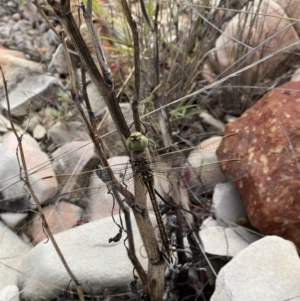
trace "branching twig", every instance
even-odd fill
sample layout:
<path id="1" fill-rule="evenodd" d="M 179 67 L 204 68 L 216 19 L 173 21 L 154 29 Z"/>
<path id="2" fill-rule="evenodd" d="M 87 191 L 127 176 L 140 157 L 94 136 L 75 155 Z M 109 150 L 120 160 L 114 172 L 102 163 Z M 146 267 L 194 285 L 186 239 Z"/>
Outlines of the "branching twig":
<path id="1" fill-rule="evenodd" d="M 67 30 L 69 37 L 75 48 L 79 56 L 84 68 L 89 74 L 91 79 L 102 95 L 106 103 L 117 129 L 121 136 L 124 146 L 126 140 L 130 134 L 127 124 L 121 110 L 118 102 L 116 98 L 112 83 L 105 81 L 105 79 L 98 69 L 81 35 L 74 18 L 70 10 L 70 1 L 68 0 L 58 2 L 53 0 L 48 0 L 49 5 L 51 6 L 53 10 L 60 19 Z"/>
<path id="2" fill-rule="evenodd" d="M 67 48 L 65 41 L 62 34 L 61 40 L 70 76 L 71 87 L 70 91 L 74 102 L 87 127 L 88 133 L 92 140 L 94 144 L 99 158 L 101 162 L 102 166 L 107 167 L 107 171 L 110 182 L 117 182 L 113 173 L 109 167 L 109 165 L 104 153 L 101 140 L 97 135 L 95 128 L 95 124 L 90 124 L 80 104 L 78 97 L 77 89 L 75 83 L 75 79 L 70 57 Z M 118 193 L 122 193 L 128 200 L 134 201 L 134 199 L 130 192 L 120 185 L 118 188 L 112 187 L 112 191 L 117 201 L 125 216 L 126 226 L 128 235 L 129 245 L 129 257 L 137 270 L 144 285 L 146 285 L 147 277 L 145 272 L 137 258 L 135 252 L 133 236 L 132 232 L 130 214 L 128 209 L 124 206 L 122 201 Z"/>

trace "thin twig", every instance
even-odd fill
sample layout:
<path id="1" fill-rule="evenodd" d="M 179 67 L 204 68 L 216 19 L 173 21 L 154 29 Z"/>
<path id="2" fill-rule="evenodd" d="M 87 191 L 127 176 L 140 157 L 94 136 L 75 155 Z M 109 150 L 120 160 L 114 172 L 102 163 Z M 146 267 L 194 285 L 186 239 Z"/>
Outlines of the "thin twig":
<path id="1" fill-rule="evenodd" d="M 111 76 L 111 72 L 109 68 L 106 60 L 104 54 L 100 41 L 97 37 L 94 29 L 91 17 L 92 13 L 92 0 L 88 0 L 87 2 L 87 6 L 86 10 L 84 4 L 80 5 L 83 12 L 83 16 L 85 20 L 88 32 L 89 32 L 96 55 L 97 59 L 99 63 L 104 80 L 104 81 L 113 86 L 113 81 Z"/>
<path id="2" fill-rule="evenodd" d="M 69 36 L 79 56 L 84 68 L 89 74 L 91 79 L 102 95 L 106 103 L 117 129 L 121 136 L 124 146 L 126 141 L 130 134 L 128 127 L 117 100 L 114 92 L 113 87 L 110 83 L 106 82 L 101 73 L 98 69 L 81 35 L 74 18 L 70 10 L 70 1 L 68 0 L 58 2 L 53 0 L 48 0 L 48 2 L 51 6 L 53 10 L 60 19 L 67 30 Z"/>
<path id="3" fill-rule="evenodd" d="M 73 83 L 75 82 L 74 73 L 71 69 L 73 69 L 72 66 L 71 61 L 63 35 L 62 35 L 61 39 L 62 47 L 63 47 L 70 76 L 73 76 L 70 81 L 71 83 L 71 87 L 70 91 L 74 102 L 87 128 L 88 133 L 92 140 L 95 146 L 96 151 L 103 167 L 107 167 L 107 171 L 108 175 L 110 181 L 117 183 L 114 175 L 112 171 L 109 167 L 109 165 L 104 153 L 101 139 L 99 138 L 95 129 L 95 124 L 91 125 L 88 120 L 80 104 L 76 87 Z M 145 272 L 135 254 L 134 241 L 129 210 L 124 206 L 122 201 L 119 195 L 119 193 L 123 194 L 126 199 L 134 203 L 134 198 L 130 192 L 123 187 L 124 186 L 119 185 L 117 189 L 114 185 L 112 188 L 112 191 L 114 196 L 123 212 L 124 213 L 129 243 L 129 257 L 136 269 L 145 287 L 147 282 L 147 276 Z"/>
<path id="4" fill-rule="evenodd" d="M 24 151 L 22 143 L 22 135 L 19 136 L 13 124 L 12 119 L 10 108 L 10 104 L 9 100 L 6 80 L 1 66 L 0 65 L 0 70 L 3 78 L 3 82 L 7 103 L 7 109 L 10 122 L 14 133 L 17 139 L 18 143 L 18 147 L 20 151 L 22 167 L 24 171 L 24 177 L 20 173 L 20 178 L 26 185 L 36 205 L 41 219 L 44 227 L 44 229 L 52 243 L 52 244 L 58 255 L 67 272 L 75 284 L 80 301 L 85 301 L 82 288 L 80 282 L 73 273 L 55 240 L 53 235 L 50 229 L 46 219 L 39 201 L 29 181 L 29 178 L 27 170 L 27 166 L 25 158 Z"/>
<path id="5" fill-rule="evenodd" d="M 131 13 L 126 0 L 121 0 L 122 7 L 128 23 L 130 27 L 132 34 L 133 39 L 134 55 L 134 66 L 135 88 L 135 95 L 132 103 L 133 121 L 134 119 L 135 130 L 141 132 L 141 127 L 139 114 L 138 107 L 140 96 L 140 55 L 139 40 L 139 36 L 136 22 Z"/>

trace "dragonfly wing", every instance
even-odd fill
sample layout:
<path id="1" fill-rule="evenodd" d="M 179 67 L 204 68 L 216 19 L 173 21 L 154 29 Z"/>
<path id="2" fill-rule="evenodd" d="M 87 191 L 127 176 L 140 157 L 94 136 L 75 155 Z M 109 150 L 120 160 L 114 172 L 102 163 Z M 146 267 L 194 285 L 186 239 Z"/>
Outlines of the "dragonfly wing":
<path id="1" fill-rule="evenodd" d="M 255 169 L 255 165 L 252 161 L 237 159 L 233 159 L 231 160 L 227 160 L 204 164 L 202 166 L 196 167 L 188 166 L 185 168 L 183 180 L 190 188 L 196 188 L 198 193 L 200 194 L 211 191 L 214 189 L 217 184 L 233 182 L 242 178 L 246 176 L 250 173 Z"/>

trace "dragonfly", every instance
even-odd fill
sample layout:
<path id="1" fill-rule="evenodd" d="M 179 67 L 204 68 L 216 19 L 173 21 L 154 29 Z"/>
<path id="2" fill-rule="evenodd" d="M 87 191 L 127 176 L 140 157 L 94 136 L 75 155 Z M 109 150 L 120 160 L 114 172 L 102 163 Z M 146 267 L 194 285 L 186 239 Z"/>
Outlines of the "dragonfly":
<path id="1" fill-rule="evenodd" d="M 101 205 L 103 199 L 109 192 L 110 187 L 132 189 L 134 179 L 140 179 L 148 193 L 157 222 L 162 242 L 162 257 L 170 264 L 173 260 L 173 253 L 170 236 L 165 227 L 157 200 L 158 191 L 162 191 L 167 195 L 171 195 L 174 190 L 178 188 L 177 182 L 182 184 L 179 189 L 185 188 L 189 190 L 196 188 L 197 193 L 202 194 L 213 190 L 218 183 L 226 183 L 235 181 L 246 176 L 255 169 L 255 164 L 241 155 L 248 150 L 255 139 L 254 135 L 247 133 L 236 133 L 223 137 L 217 138 L 203 145 L 147 158 L 146 152 L 150 143 L 146 136 L 138 132 L 133 132 L 125 143 L 132 155 L 131 160 L 125 163 L 111 165 L 110 168 L 118 180 L 110 182 L 105 176 L 106 168 L 100 167 L 91 171 L 75 174 L 66 174 L 44 177 L 32 183 L 33 189 L 41 193 L 42 188 L 47 184 L 59 183 L 57 189 L 58 191 L 55 198 L 51 200 L 51 204 L 64 200 L 81 200 L 84 196 L 89 202 Z M 87 185 L 88 178 L 92 185 Z"/>

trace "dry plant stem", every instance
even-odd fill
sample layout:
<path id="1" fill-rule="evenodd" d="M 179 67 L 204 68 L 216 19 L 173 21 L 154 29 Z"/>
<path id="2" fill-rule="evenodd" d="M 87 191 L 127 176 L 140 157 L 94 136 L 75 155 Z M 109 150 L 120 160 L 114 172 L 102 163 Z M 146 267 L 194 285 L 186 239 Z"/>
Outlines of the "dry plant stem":
<path id="1" fill-rule="evenodd" d="M 35 5 L 38 11 L 41 15 L 49 27 L 57 36 L 58 37 L 59 37 L 59 33 L 57 32 L 55 28 L 45 14 L 43 10 L 40 5 L 39 5 L 37 0 L 32 0 L 31 2 Z"/>
<path id="2" fill-rule="evenodd" d="M 148 268 L 148 278 L 147 289 L 146 293 L 151 301 L 158 301 L 162 300 L 163 295 L 164 291 L 164 276 L 165 264 L 161 257 L 161 255 L 155 233 L 151 224 L 151 222 L 147 213 L 146 218 L 139 214 L 135 214 L 135 216 L 141 237 L 147 253 L 149 259 Z M 147 193 L 146 189 L 144 185 L 135 185 L 134 187 L 136 200 L 138 200 L 140 206 L 143 206 L 143 208 L 147 208 L 147 204 L 146 197 Z"/>
<path id="3" fill-rule="evenodd" d="M 146 291 L 151 301 L 162 300 L 164 289 L 164 273 L 165 265 L 162 260 L 161 255 L 155 234 L 152 226 L 149 217 L 145 218 L 139 214 L 134 213 L 140 233 L 149 259 L 148 270 L 148 290 Z M 122 7 L 132 32 L 134 48 L 135 96 L 132 106 L 133 116 L 136 131 L 141 131 L 140 119 L 138 109 L 140 89 L 140 60 L 139 41 L 139 37 L 136 23 L 132 16 L 126 0 L 121 0 Z M 134 181 L 135 195 L 136 203 L 143 208 L 147 208 L 146 197 L 147 191 L 141 180 L 137 178 Z"/>
<path id="4" fill-rule="evenodd" d="M 155 90 L 160 85 L 159 76 L 160 72 L 159 63 L 159 48 L 158 27 L 158 23 L 159 3 L 157 3 L 155 12 L 154 21 L 152 25 L 146 11 L 144 1 L 142 0 L 140 2 L 141 6 L 141 10 L 146 21 L 153 34 L 154 48 L 153 46 L 154 54 L 154 63 L 153 61 L 154 69 L 154 74 L 153 89 Z M 171 145 L 170 128 L 169 120 L 167 116 L 166 108 L 161 108 L 161 104 L 159 100 L 156 92 L 153 92 L 153 101 L 158 117 L 162 134 L 164 145 L 167 147 Z"/>
<path id="5" fill-rule="evenodd" d="M 91 17 L 92 13 L 92 0 L 88 0 L 87 3 L 87 9 L 84 8 L 86 7 L 82 4 L 81 9 L 82 7 L 83 14 L 87 27 L 88 32 L 89 32 L 96 55 L 98 61 L 101 69 L 102 74 L 104 78 L 105 82 L 110 83 L 113 87 L 113 81 L 111 76 L 111 72 L 106 61 L 103 50 L 100 44 L 100 42 L 95 33 Z"/>
<path id="6" fill-rule="evenodd" d="M 128 23 L 130 27 L 132 33 L 134 50 L 134 63 L 135 91 L 135 95 L 134 99 L 132 103 L 133 118 L 135 126 L 136 131 L 137 131 L 141 132 L 141 128 L 140 119 L 139 115 L 138 108 L 140 93 L 140 56 L 139 41 L 139 37 L 136 23 L 132 16 L 126 0 L 121 0 L 122 7 Z"/>
<path id="7" fill-rule="evenodd" d="M 125 146 L 126 140 L 130 134 L 127 124 L 121 110 L 117 100 L 113 89 L 113 85 L 104 78 L 98 69 L 81 35 L 74 18 L 70 10 L 70 1 L 68 0 L 57 2 L 59 1 L 48 0 L 49 5 L 51 6 L 53 10 L 56 14 L 61 20 L 66 29 L 73 44 L 79 56 L 83 66 L 90 76 L 93 82 L 96 86 L 102 95 L 110 112 L 110 113 L 118 131 L 120 134 Z"/>
<path id="8" fill-rule="evenodd" d="M 91 107 L 87 92 L 86 87 L 87 87 L 86 76 L 84 68 L 81 65 L 81 77 L 82 87 L 81 94 L 82 92 L 82 97 L 84 101 L 88 112 L 90 123 L 93 129 L 93 132 L 97 132 L 96 118 L 95 117 Z"/>
<path id="9" fill-rule="evenodd" d="M 61 40 L 70 76 L 71 92 L 72 98 L 76 106 L 78 111 L 82 117 L 87 127 L 88 132 L 95 146 L 97 153 L 102 165 L 105 167 L 109 166 L 104 153 L 102 145 L 101 140 L 97 135 L 96 130 L 95 132 L 96 127 L 92 122 L 92 126 L 88 121 L 86 115 L 85 115 L 79 102 L 77 91 L 75 83 L 75 78 L 71 62 L 70 56 L 68 51 L 67 46 L 63 37 L 63 32 L 61 32 Z M 135 253 L 134 243 L 129 210 L 124 206 L 119 196 L 117 189 L 113 187 L 112 191 L 119 205 L 125 216 L 126 227 L 128 236 L 129 246 L 129 252 L 128 250 L 129 257 L 136 269 L 145 287 L 146 286 L 147 280 L 147 276 L 136 256 Z M 124 190 L 126 193 L 125 197 L 133 202 L 133 197 L 130 192 L 125 189 Z M 109 168 L 109 173 L 110 181 L 116 181 L 114 175 Z M 86 91 L 85 92 L 86 97 L 89 104 L 88 97 Z"/>
<path id="10" fill-rule="evenodd" d="M 76 288 L 80 301 L 85 301 L 82 288 L 80 283 L 71 270 L 53 236 L 46 219 L 39 201 L 33 190 L 29 181 L 28 173 L 27 168 L 22 142 L 22 136 L 23 135 L 19 136 L 16 130 L 12 121 L 11 113 L 10 108 L 10 104 L 8 96 L 7 86 L 4 74 L 2 69 L 0 65 L 0 70 L 2 75 L 5 92 L 7 103 L 8 110 L 8 114 L 12 129 L 17 139 L 18 143 L 18 147 L 20 151 L 21 161 L 22 167 L 24 171 L 24 179 L 20 171 L 20 177 L 24 182 L 28 188 L 33 199 L 37 207 L 39 215 L 42 220 L 43 226 L 46 233 L 48 237 L 51 241 L 54 248 L 66 270 L 70 277 L 74 281 Z"/>
<path id="11" fill-rule="evenodd" d="M 116 126 L 124 142 L 130 133 L 115 96 L 114 90 L 112 85 L 104 80 L 101 73 L 100 73 L 95 64 L 77 27 L 77 25 L 70 11 L 70 2 L 66 0 L 58 2 L 48 0 L 48 2 L 52 7 L 54 11 L 61 20 L 67 30 L 71 40 L 78 54 L 85 69 L 89 74 L 92 80 L 97 87 L 104 98 Z M 151 224 L 148 219 L 143 220 L 139 226 L 139 223 L 142 218 L 140 214 L 136 214 L 134 215 L 140 217 L 136 219 L 140 230 L 143 224 L 148 226 L 149 231 L 143 231 L 141 234 L 143 241 L 149 241 L 149 232 L 154 232 Z M 120 185 L 117 190 L 130 201 L 134 200 L 130 192 Z M 101 146 L 99 138 L 92 131 L 89 130 L 93 144 Z M 109 174 L 110 179 L 115 179 L 110 169 Z M 77 108 L 82 110 L 78 101 L 75 101 Z M 152 236 L 150 236 L 150 245 L 153 244 Z M 77 100 L 76 93 L 73 94 L 74 100 Z M 95 148 L 98 154 L 100 152 L 98 147 Z M 147 251 L 149 258 L 153 256 Z M 162 279 L 156 279 L 159 284 Z M 102 163 L 105 167 L 106 165 Z"/>
<path id="12" fill-rule="evenodd" d="M 158 19 L 159 5 L 157 4 L 155 13 L 154 26 L 150 29 L 152 29 L 154 45 L 154 82 L 153 84 L 154 88 L 158 86 L 160 84 L 159 77 L 160 70 L 159 65 L 159 50 L 158 25 Z M 167 108 L 160 110 L 157 111 L 157 114 L 161 130 L 162 137 L 165 148 L 169 146 L 173 143 L 172 142 L 170 134 L 171 133 L 169 121 L 167 111 L 166 113 Z M 153 95 L 153 100 L 154 108 L 156 109 L 160 108 L 162 104 L 161 104 L 159 100 L 156 92 L 154 92 Z"/>

